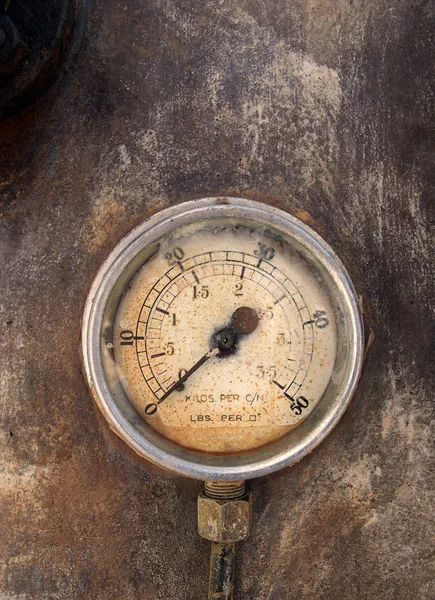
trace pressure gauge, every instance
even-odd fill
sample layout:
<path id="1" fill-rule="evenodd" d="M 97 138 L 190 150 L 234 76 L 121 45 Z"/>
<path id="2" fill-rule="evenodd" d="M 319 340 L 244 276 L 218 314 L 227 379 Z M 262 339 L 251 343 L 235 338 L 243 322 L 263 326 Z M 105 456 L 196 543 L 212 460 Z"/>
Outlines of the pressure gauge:
<path id="1" fill-rule="evenodd" d="M 176 205 L 153 216 L 122 239 L 103 265 L 92 286 L 85 309 L 82 334 L 85 371 L 92 394 L 111 428 L 143 458 L 181 475 L 211 481 L 243 480 L 265 475 L 296 462 L 313 449 L 331 431 L 347 407 L 359 377 L 362 359 L 363 333 L 357 297 L 345 269 L 328 245 L 308 226 L 280 209 L 239 198 L 209 198 Z"/>

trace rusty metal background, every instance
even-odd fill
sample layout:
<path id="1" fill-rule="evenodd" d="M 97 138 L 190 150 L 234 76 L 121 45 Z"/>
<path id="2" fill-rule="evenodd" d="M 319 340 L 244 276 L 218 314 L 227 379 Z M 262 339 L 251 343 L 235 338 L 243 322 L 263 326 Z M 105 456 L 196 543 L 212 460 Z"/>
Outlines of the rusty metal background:
<path id="1" fill-rule="evenodd" d="M 166 474 L 138 459 L 110 432 L 94 406 L 81 373 L 79 349 L 80 320 L 86 294 L 99 265 L 121 236 L 154 211 L 183 200 L 210 195 L 240 195 L 268 202 L 300 216 L 319 231 L 342 258 L 364 300 L 366 318 L 376 335 L 360 386 L 347 414 L 326 442 L 295 467 L 253 483 L 254 523 L 252 537 L 238 548 L 237 598 L 244 600 L 431 600 L 435 595 L 433 495 L 433 351 L 430 335 L 433 318 L 433 234 L 434 158 L 435 3 L 430 0 L 274 0 L 189 0 L 94 0 L 83 46 L 68 74 L 24 112 L 0 124 L 1 372 L 1 600 L 112 600 L 203 599 L 207 588 L 209 545 L 196 534 L 196 496 L 201 485 Z"/>

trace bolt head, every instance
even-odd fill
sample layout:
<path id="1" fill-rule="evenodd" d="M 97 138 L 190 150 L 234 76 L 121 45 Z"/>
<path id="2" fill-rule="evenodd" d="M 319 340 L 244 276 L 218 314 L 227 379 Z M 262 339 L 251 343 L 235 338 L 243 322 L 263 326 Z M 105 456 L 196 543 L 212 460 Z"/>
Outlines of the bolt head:
<path id="1" fill-rule="evenodd" d="M 249 494 L 240 499 L 230 500 L 216 500 L 208 497 L 202 492 L 198 498 L 198 531 L 201 536 L 211 541 L 225 543 L 229 543 L 243 540 L 249 535 L 251 526 L 251 500 Z"/>

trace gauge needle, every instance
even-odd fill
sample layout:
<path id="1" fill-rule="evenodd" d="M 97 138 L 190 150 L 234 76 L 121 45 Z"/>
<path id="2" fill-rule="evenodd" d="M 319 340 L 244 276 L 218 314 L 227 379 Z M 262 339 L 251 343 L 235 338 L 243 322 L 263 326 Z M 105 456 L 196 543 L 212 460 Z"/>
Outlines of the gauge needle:
<path id="1" fill-rule="evenodd" d="M 179 385 L 183 383 L 196 371 L 208 360 L 212 357 L 217 355 L 221 351 L 216 347 L 207 352 L 202 358 L 197 361 L 194 366 L 185 373 L 176 383 L 172 385 L 158 401 L 157 404 L 162 403 L 172 392 L 176 390 Z"/>
<path id="2" fill-rule="evenodd" d="M 257 313 L 254 309 L 247 307 L 240 307 L 231 315 L 231 326 L 221 330 L 216 334 L 215 339 L 216 346 L 210 350 L 189 370 L 176 382 L 171 386 L 157 402 L 159 404 L 165 400 L 183 383 L 208 360 L 219 353 L 226 354 L 233 352 L 236 347 L 237 338 L 238 334 L 247 334 L 251 333 L 257 328 L 259 320 Z M 156 409 L 156 405 L 152 405 Z"/>

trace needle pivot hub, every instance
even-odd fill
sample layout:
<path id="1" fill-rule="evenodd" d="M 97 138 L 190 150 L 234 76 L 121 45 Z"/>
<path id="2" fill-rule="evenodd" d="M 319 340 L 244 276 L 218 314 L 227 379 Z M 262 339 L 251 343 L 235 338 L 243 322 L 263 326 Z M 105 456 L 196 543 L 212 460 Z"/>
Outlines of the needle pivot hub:
<path id="1" fill-rule="evenodd" d="M 220 350 L 221 354 L 227 354 L 231 353 L 236 350 L 238 341 L 236 333 L 230 328 L 224 328 L 216 333 L 214 339 L 215 346 Z"/>
<path id="2" fill-rule="evenodd" d="M 237 351 L 237 345 L 240 335 L 247 335 L 253 333 L 257 327 L 259 322 L 259 318 L 257 312 L 253 309 L 246 306 L 242 306 L 235 310 L 231 316 L 230 325 L 218 331 L 213 338 L 213 345 L 219 349 L 221 355 L 227 355 Z"/>

